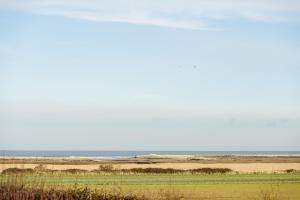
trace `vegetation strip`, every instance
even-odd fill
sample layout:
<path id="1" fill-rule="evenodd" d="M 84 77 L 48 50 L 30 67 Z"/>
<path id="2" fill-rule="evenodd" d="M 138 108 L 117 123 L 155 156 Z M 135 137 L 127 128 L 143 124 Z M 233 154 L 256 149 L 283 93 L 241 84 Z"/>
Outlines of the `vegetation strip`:
<path id="1" fill-rule="evenodd" d="M 25 182 L 35 182 L 39 181 L 48 184 L 71 184 L 76 183 L 81 184 L 104 185 L 150 185 L 190 185 L 209 184 L 232 183 L 238 183 L 242 184 L 249 183 L 300 183 L 300 173 L 293 174 L 217 174 L 211 175 L 199 174 L 195 175 L 191 174 L 123 174 L 100 174 L 96 175 L 90 174 L 79 174 L 75 175 L 69 174 L 54 174 L 28 175 L 21 175 L 20 178 Z M 2 175 L 0 180 L 5 180 L 12 179 L 16 176 L 10 175 Z"/>
<path id="2" fill-rule="evenodd" d="M 29 187 L 24 185 L 14 184 L 0 184 L 0 200 L 59 200 L 138 200 L 147 199 L 144 197 L 139 197 L 133 194 L 124 194 L 120 192 L 111 192 L 103 190 L 92 189 L 87 187 L 81 188 L 47 188 L 39 186 Z"/>
<path id="3" fill-rule="evenodd" d="M 2 174 L 19 174 L 40 173 L 69 173 L 73 174 L 88 173 L 90 172 L 95 173 L 101 173 L 105 172 L 114 173 L 142 173 L 161 174 L 165 174 L 186 173 L 190 173 L 194 174 L 199 173 L 210 174 L 214 174 L 218 173 L 223 174 L 232 172 L 232 170 L 227 168 L 200 168 L 187 170 L 170 168 L 141 168 L 123 169 L 119 169 L 115 168 L 111 165 L 99 165 L 99 169 L 95 170 L 87 171 L 89 170 L 76 169 L 56 170 L 48 169 L 43 165 L 39 165 L 33 169 L 29 168 L 22 169 L 20 168 L 8 168 L 2 171 Z"/>

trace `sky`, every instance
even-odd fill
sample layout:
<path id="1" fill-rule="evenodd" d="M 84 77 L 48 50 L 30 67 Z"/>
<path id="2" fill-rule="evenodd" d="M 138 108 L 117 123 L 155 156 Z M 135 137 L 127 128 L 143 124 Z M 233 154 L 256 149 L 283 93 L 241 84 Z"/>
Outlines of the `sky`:
<path id="1" fill-rule="evenodd" d="M 203 150 L 300 150 L 300 0 L 114 0 L 0 0 L 0 149 L 7 150 Z"/>

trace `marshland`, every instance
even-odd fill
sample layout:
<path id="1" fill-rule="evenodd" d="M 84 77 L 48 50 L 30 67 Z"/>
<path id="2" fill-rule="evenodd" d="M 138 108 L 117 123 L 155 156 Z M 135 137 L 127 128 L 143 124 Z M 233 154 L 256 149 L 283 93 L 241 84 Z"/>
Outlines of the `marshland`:
<path id="1" fill-rule="evenodd" d="M 138 200 L 142 199 L 149 200 L 206 199 L 254 200 L 296 200 L 300 198 L 300 174 L 298 156 L 266 156 L 256 157 L 229 156 L 201 157 L 197 160 L 189 157 L 152 156 L 135 157 L 119 160 L 92 160 L 88 158 L 73 159 L 67 158 L 29 158 L 15 157 L 3 158 L 1 162 L 2 170 L 0 178 L 1 186 L 0 199 L 73 199 Z M 256 164 L 273 165 L 273 170 L 267 167 L 263 170 L 251 168 L 246 171 L 228 168 L 225 166 L 234 166 L 229 164 L 237 164 L 246 166 L 253 163 L 241 162 L 242 160 L 247 161 L 256 159 Z M 198 162 L 202 168 L 189 168 L 189 163 L 196 167 Z M 285 164 L 279 170 L 276 165 Z M 214 159 L 214 163 L 205 163 L 209 161 Z"/>

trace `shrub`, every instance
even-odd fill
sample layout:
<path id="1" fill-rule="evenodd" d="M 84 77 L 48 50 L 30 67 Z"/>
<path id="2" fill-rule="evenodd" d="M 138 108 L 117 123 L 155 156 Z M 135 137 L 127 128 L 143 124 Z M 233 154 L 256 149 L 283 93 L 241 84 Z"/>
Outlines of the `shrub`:
<path id="1" fill-rule="evenodd" d="M 104 165 L 99 165 L 99 169 L 97 170 L 104 172 L 110 172 L 115 171 L 115 170 L 113 166 L 114 165 L 108 164 L 102 164 Z"/>
<path id="2" fill-rule="evenodd" d="M 74 174 L 84 173 L 89 172 L 87 170 L 79 169 L 67 169 L 59 171 L 62 172 Z"/>
<path id="3" fill-rule="evenodd" d="M 125 172 L 142 173 L 170 173 L 172 174 L 177 173 L 181 173 L 185 171 L 180 169 L 166 168 L 167 169 L 163 168 L 133 168 L 131 169 L 124 169 L 121 171 Z"/>
<path id="4" fill-rule="evenodd" d="M 288 169 L 284 171 L 287 173 L 293 173 L 297 171 L 294 169 Z"/>
<path id="5" fill-rule="evenodd" d="M 42 172 L 48 171 L 50 170 L 46 170 L 48 169 L 42 164 L 40 164 L 34 168 L 35 171 Z"/>
<path id="6" fill-rule="evenodd" d="M 197 169 L 193 169 L 189 171 L 192 173 L 202 173 L 211 174 L 218 173 L 222 174 L 232 172 L 232 170 L 228 168 L 199 168 Z"/>
<path id="7" fill-rule="evenodd" d="M 6 168 L 8 169 L 4 169 L 2 172 L 2 174 L 21 174 L 30 173 L 34 173 L 34 170 L 32 169 L 27 168 L 23 169 L 19 168 Z"/>
<path id="8" fill-rule="evenodd" d="M 187 170 L 178 169 L 170 168 L 134 168 L 130 169 L 123 169 L 120 171 L 127 173 L 164 173 L 169 174 L 182 173 L 203 173 L 207 174 L 220 173 L 222 174 L 232 172 L 232 170 L 227 168 L 202 168 Z"/>

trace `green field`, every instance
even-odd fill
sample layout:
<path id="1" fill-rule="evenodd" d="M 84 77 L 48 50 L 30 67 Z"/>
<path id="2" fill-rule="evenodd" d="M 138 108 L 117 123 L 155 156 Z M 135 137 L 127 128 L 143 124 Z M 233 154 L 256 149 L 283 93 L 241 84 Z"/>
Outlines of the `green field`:
<path id="1" fill-rule="evenodd" d="M 127 192 L 140 194 L 153 195 L 157 192 L 161 192 L 163 191 L 185 196 L 188 199 L 256 199 L 264 199 L 263 195 L 276 195 L 279 199 L 300 200 L 300 173 L 283 173 L 281 174 L 216 174 L 212 175 L 198 174 L 123 174 L 80 174 L 76 175 L 66 174 L 59 174 L 53 175 L 49 174 L 37 175 L 21 175 L 22 181 L 29 183 L 42 183 L 48 185 L 59 185 L 74 186 L 75 183 L 80 186 L 86 186 L 110 189 L 117 188 Z M 13 176 L 6 176 L 2 175 L 0 179 L 13 179 Z"/>

